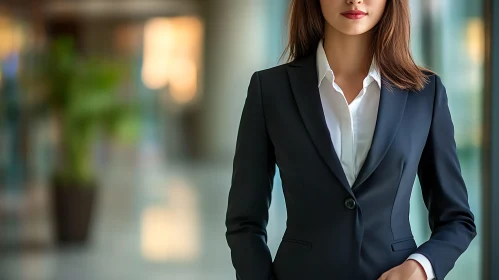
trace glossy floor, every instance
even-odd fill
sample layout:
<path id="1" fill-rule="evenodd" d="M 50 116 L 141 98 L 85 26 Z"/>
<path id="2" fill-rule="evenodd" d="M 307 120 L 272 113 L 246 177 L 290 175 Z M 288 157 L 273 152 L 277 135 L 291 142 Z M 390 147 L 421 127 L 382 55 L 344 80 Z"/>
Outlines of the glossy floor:
<path id="1" fill-rule="evenodd" d="M 193 164 L 182 165 L 162 162 L 154 152 L 144 152 L 136 165 L 122 164 L 123 160 L 116 160 L 112 167 L 105 168 L 105 180 L 102 182 L 93 225 L 92 240 L 87 247 L 58 249 L 51 245 L 51 231 L 47 187 L 34 185 L 20 195 L 4 196 L 1 224 L 2 229 L 0 261 L 0 280 L 7 280 L 97 280 L 128 279 L 223 280 L 235 279 L 224 234 L 225 230 L 224 220 L 227 202 L 227 195 L 230 185 L 231 165 Z M 284 225 L 284 221 L 269 228 L 273 250 L 279 239 Z M 278 196 L 273 207 L 284 206 L 277 202 L 283 196 Z M 281 224 L 281 233 L 273 230 Z"/>

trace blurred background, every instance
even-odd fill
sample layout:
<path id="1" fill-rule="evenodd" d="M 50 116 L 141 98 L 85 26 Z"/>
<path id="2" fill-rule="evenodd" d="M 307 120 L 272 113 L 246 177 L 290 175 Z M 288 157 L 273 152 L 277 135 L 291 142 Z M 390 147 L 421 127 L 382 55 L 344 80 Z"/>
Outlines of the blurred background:
<path id="1" fill-rule="evenodd" d="M 225 237 L 225 216 L 237 130 L 250 76 L 255 71 L 282 63 L 279 59 L 286 43 L 288 0 L 0 0 L 0 280 L 132 279 L 227 280 L 235 278 Z M 446 0 L 411 0 L 413 54 L 419 64 L 432 68 L 440 75 L 447 88 L 463 175 L 468 187 L 470 205 L 475 214 L 479 234 L 447 278 L 452 280 L 487 279 L 483 263 L 489 261 L 484 238 L 490 226 L 483 217 L 489 186 L 483 178 L 499 166 L 489 166 L 483 158 L 489 141 L 485 117 L 488 82 L 493 77 L 487 65 L 491 27 L 486 15 L 492 1 Z M 277 172 L 268 228 L 270 249 L 274 256 L 285 228 L 286 215 L 280 180 Z M 411 202 L 411 222 L 418 245 L 430 236 L 425 208 L 417 180 Z"/>

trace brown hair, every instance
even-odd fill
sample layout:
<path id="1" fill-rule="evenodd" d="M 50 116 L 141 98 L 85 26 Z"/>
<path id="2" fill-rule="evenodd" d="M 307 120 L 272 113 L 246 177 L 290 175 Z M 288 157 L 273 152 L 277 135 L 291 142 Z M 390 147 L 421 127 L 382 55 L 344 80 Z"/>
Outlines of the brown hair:
<path id="1" fill-rule="evenodd" d="M 384 13 L 378 24 L 372 30 L 374 33 L 372 45 L 375 60 L 381 75 L 398 88 L 412 90 L 422 90 L 428 81 L 428 78 L 424 71 L 432 73 L 432 71 L 416 65 L 412 57 L 409 44 L 410 34 L 410 14 L 408 0 L 387 0 Z M 292 0 L 290 8 L 290 28 L 289 41 L 283 55 L 287 52 L 289 53 L 288 61 L 293 61 L 304 57 L 311 54 L 315 51 L 320 40 L 324 37 L 325 29 L 325 19 L 322 12 L 319 0 Z"/>

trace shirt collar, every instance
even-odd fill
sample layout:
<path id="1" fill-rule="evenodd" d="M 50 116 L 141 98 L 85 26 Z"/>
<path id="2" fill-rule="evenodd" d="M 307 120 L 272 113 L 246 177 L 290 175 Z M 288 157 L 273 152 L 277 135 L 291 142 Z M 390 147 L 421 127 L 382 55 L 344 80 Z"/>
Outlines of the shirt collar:
<path id="1" fill-rule="evenodd" d="M 334 81 L 334 74 L 328 62 L 323 45 L 323 40 L 321 40 L 318 45 L 316 59 L 318 78 L 318 85 L 319 87 L 322 81 L 326 77 L 328 73 L 331 73 L 332 77 L 331 83 Z M 369 71 L 368 75 L 364 81 L 364 87 L 367 87 L 369 84 L 371 79 L 377 82 L 379 88 L 381 88 L 381 76 L 377 67 L 376 68 L 375 59 L 373 58 Z"/>

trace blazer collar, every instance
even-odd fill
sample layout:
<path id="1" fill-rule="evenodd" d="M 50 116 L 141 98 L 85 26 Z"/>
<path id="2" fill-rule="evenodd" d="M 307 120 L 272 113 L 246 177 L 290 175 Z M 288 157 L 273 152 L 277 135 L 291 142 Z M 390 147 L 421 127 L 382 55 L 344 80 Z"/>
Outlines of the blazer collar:
<path id="1" fill-rule="evenodd" d="M 386 154 L 395 136 L 402 119 L 404 113 L 408 92 L 400 89 L 392 85 L 386 80 L 382 78 L 379 106 L 375 130 L 371 147 L 355 182 L 351 188 L 349 184 L 344 172 L 340 161 L 334 149 L 327 126 L 317 84 L 318 76 L 316 61 L 316 52 L 292 62 L 288 64 L 288 74 L 293 94 L 300 114 L 307 131 L 318 153 L 340 183 L 347 191 L 353 195 L 352 189 L 358 188 L 372 174 Z"/>
<path id="2" fill-rule="evenodd" d="M 319 154 L 325 163 L 336 177 L 342 186 L 353 195 L 339 159 L 334 149 L 327 126 L 317 84 L 318 78 L 316 64 L 316 57 L 315 53 L 301 59 L 290 62 L 288 69 L 288 73 L 294 97 L 302 119 L 310 138 Z"/>
<path id="3" fill-rule="evenodd" d="M 383 79 L 380 95 L 379 105 L 375 129 L 371 146 L 364 163 L 360 170 L 356 180 L 351 188 L 355 189 L 361 186 L 365 181 L 376 169 L 388 151 L 394 139 L 403 118 L 409 91 L 400 89 L 393 85 L 387 80 Z"/>

